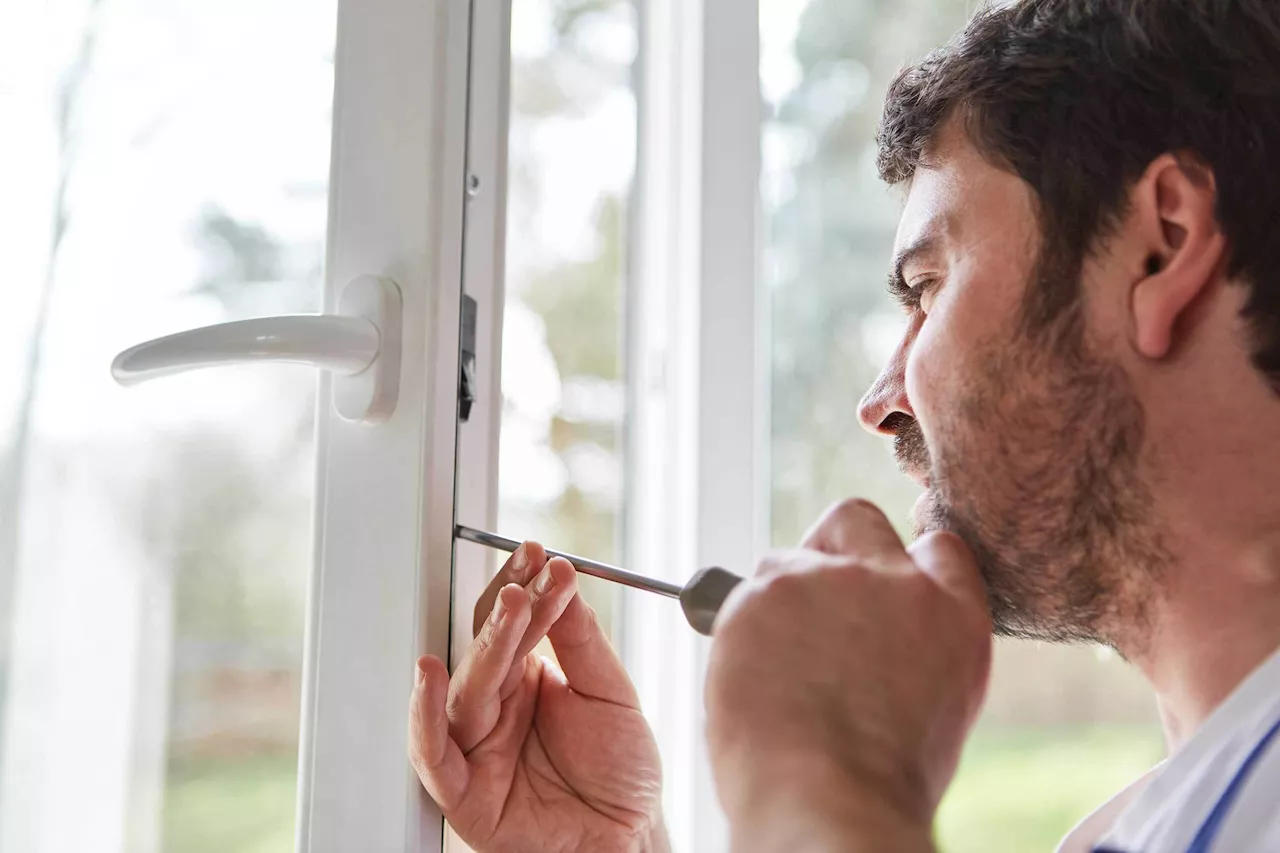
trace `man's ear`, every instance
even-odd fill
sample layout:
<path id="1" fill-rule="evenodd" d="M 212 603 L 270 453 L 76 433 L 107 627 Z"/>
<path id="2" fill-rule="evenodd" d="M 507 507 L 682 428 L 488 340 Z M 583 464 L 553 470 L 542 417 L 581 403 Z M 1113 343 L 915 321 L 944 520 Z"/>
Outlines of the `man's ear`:
<path id="1" fill-rule="evenodd" d="M 1145 268 L 1133 284 L 1131 296 L 1131 319 L 1135 346 L 1145 358 L 1162 359 L 1172 350 L 1178 320 L 1202 293 L 1213 283 L 1226 256 L 1227 241 L 1215 217 L 1216 187 L 1212 170 L 1196 161 L 1165 153 L 1151 163 L 1130 194 L 1131 213 L 1146 245 Z"/>

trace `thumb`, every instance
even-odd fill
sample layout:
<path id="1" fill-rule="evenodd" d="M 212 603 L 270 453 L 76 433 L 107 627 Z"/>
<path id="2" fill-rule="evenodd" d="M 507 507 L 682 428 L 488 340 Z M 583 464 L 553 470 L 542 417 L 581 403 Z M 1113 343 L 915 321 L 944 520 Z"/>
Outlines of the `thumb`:
<path id="1" fill-rule="evenodd" d="M 621 661 L 601 627 L 593 610 L 588 606 L 579 593 L 574 596 L 557 622 L 552 626 L 547 635 L 555 652 L 557 661 L 569 685 L 574 691 L 584 695 L 634 709 L 639 707 L 638 695 Z"/>
<path id="2" fill-rule="evenodd" d="M 940 586 L 951 594 L 982 606 L 985 610 L 987 606 L 987 589 L 973 552 L 957 534 L 944 531 L 932 531 L 914 542 L 908 550 L 914 563 Z"/>

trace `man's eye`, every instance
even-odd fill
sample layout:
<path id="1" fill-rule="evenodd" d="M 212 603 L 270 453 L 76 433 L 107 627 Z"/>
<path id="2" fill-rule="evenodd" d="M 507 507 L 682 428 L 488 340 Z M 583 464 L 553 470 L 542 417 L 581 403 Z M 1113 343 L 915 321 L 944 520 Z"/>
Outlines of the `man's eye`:
<path id="1" fill-rule="evenodd" d="M 923 278 L 912 282 L 910 286 L 915 304 L 921 312 L 927 315 L 931 310 L 939 282 L 937 278 Z"/>

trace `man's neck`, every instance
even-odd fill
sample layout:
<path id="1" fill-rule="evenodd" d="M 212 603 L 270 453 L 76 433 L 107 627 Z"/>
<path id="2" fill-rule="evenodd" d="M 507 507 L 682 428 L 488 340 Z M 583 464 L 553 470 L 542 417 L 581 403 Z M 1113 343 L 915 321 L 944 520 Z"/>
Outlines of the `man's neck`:
<path id="1" fill-rule="evenodd" d="M 1280 647 L 1280 490 L 1280 441 L 1280 400 L 1248 360 L 1240 359 L 1239 316 L 1242 294 L 1233 288 L 1212 304 L 1212 322 L 1205 320 L 1187 340 L 1175 371 L 1168 366 L 1132 365 L 1146 419 L 1142 473 L 1154 499 L 1149 518 L 1158 520 L 1160 549 L 1169 561 L 1152 577 L 1143 578 L 1140 636 L 1118 637 L 1117 648 L 1141 669 L 1157 693 L 1170 747 L 1182 744 L 1251 672 Z"/>
<path id="2" fill-rule="evenodd" d="M 1204 548 L 1196 563 L 1186 551 L 1152 611 L 1151 630 L 1138 650 L 1121 649 L 1143 672 L 1155 690 L 1170 750 L 1180 746 L 1253 670 L 1280 648 L 1280 529 L 1273 535 L 1262 536 L 1243 547 Z"/>

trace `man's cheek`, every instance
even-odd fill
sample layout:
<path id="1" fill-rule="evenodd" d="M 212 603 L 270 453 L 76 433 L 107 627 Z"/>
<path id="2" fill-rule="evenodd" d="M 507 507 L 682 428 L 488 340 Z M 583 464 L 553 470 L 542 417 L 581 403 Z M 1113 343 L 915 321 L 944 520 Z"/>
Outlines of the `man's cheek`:
<path id="1" fill-rule="evenodd" d="M 943 374 L 946 369 L 946 339 L 931 328 L 931 324 L 927 321 L 919 330 L 908 357 L 904 372 L 904 381 L 908 399 L 915 417 L 927 441 L 931 445 L 934 427 L 946 408 L 947 382 Z"/>

